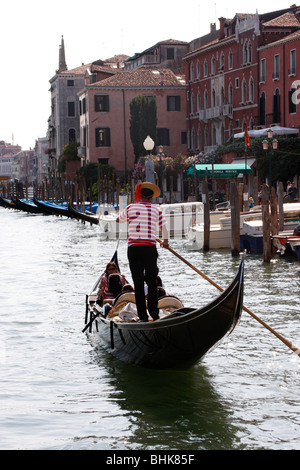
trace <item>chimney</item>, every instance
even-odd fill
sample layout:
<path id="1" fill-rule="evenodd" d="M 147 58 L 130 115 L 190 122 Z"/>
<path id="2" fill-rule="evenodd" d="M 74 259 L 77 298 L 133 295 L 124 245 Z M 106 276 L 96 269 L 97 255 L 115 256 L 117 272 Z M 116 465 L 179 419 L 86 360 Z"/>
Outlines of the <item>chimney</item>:
<path id="1" fill-rule="evenodd" d="M 222 17 L 220 19 L 219 17 L 220 25 L 219 36 L 219 40 L 223 39 L 225 36 L 224 26 L 225 24 L 225 19 L 226 18 Z"/>
<path id="2" fill-rule="evenodd" d="M 212 33 L 216 31 L 216 23 L 211 23 L 210 26 L 210 32 Z"/>

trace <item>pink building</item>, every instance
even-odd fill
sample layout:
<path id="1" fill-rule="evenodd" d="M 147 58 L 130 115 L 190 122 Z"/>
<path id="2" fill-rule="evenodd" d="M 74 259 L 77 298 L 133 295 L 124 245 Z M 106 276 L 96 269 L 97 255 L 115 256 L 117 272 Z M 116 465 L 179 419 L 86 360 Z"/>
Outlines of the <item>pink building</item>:
<path id="1" fill-rule="evenodd" d="M 158 145 L 163 145 L 165 154 L 169 156 L 175 156 L 180 153 L 186 153 L 186 95 L 185 80 L 177 76 L 169 69 L 155 69 L 146 67 L 132 70 L 114 69 L 115 73 L 107 78 L 100 77 L 100 70 L 97 83 L 86 83 L 85 88 L 78 93 L 80 108 L 80 133 L 81 157 L 88 162 L 97 162 L 112 165 L 119 172 L 123 173 L 133 169 L 135 160 L 133 147 L 130 137 L 130 103 L 132 99 L 140 95 L 147 96 L 155 96 L 157 107 L 157 125 Z"/>

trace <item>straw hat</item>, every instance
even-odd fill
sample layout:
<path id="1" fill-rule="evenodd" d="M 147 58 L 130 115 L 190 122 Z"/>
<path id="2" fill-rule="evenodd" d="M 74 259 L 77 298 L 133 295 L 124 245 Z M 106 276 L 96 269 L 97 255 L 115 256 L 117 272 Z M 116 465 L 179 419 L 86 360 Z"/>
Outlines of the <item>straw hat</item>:
<path id="1" fill-rule="evenodd" d="M 160 188 L 156 185 L 150 182 L 142 182 L 144 183 L 139 183 L 135 188 L 136 193 L 141 200 L 141 193 L 140 193 L 142 189 L 149 189 L 153 191 L 153 196 L 154 198 L 159 196 L 160 194 Z"/>

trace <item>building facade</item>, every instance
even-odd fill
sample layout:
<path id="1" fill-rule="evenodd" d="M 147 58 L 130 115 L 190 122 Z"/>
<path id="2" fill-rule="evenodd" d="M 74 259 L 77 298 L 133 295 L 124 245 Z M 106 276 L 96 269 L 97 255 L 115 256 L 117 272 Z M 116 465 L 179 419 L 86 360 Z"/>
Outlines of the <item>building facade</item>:
<path id="1" fill-rule="evenodd" d="M 185 81 L 176 75 L 169 69 L 138 68 L 131 70 L 120 70 L 110 77 L 93 84 L 88 84 L 79 94 L 80 108 L 81 148 L 87 162 L 96 162 L 108 164 L 114 167 L 116 171 L 126 173 L 134 168 L 135 157 L 132 143 L 130 137 L 130 103 L 132 99 L 140 95 L 148 97 L 154 96 L 156 100 L 158 121 L 157 126 L 157 133 L 159 141 L 159 145 L 163 145 L 165 154 L 174 156 L 186 152 L 186 114 Z"/>
<path id="2" fill-rule="evenodd" d="M 273 123 L 282 125 L 299 126 L 296 114 L 290 112 L 291 106 L 288 98 L 291 94 L 292 83 L 295 76 L 292 72 L 296 72 L 296 51 L 299 47 L 298 34 L 300 27 L 298 7 L 294 6 L 289 9 L 263 14 L 236 14 L 233 19 L 220 18 L 220 28 L 216 37 L 203 43 L 197 48 L 193 49 L 185 56 L 187 84 L 188 151 L 192 154 L 199 152 L 209 153 L 219 145 L 226 143 L 234 134 L 245 130 L 246 125 L 251 129 L 261 126 L 269 126 Z M 273 74 L 278 72 L 278 76 Z"/>

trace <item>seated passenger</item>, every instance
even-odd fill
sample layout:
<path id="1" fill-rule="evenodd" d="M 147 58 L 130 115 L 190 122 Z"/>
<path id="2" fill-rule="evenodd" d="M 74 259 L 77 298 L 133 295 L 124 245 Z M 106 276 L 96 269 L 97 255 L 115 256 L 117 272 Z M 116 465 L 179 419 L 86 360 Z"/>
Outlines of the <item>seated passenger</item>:
<path id="1" fill-rule="evenodd" d="M 99 287 L 98 296 L 98 300 L 102 306 L 103 303 L 111 303 L 114 298 L 116 297 L 113 292 L 111 292 L 109 285 L 109 276 L 112 274 L 117 274 L 121 280 L 122 284 L 122 287 L 125 283 L 125 277 L 119 273 L 116 263 L 112 262 L 111 262 L 107 264 L 104 274 L 101 279 Z"/>

